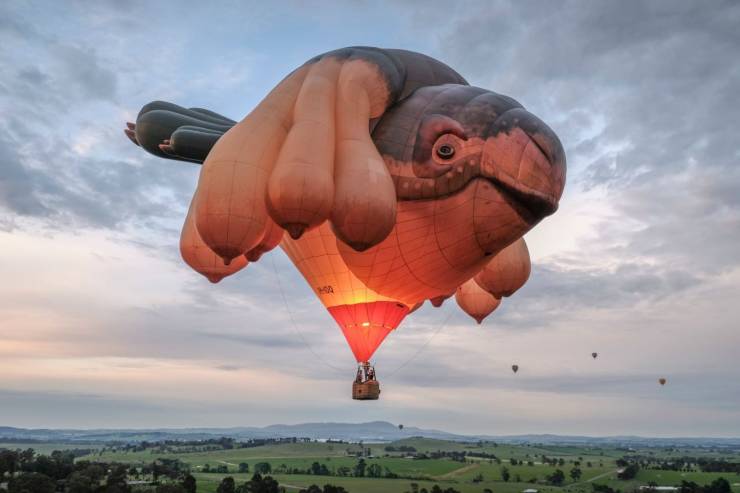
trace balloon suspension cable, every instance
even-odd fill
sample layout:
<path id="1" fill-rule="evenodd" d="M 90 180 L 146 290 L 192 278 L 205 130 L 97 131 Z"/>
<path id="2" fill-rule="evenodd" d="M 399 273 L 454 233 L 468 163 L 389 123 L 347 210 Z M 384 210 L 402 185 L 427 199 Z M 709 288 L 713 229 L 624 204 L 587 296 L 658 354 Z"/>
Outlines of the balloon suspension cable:
<path id="1" fill-rule="evenodd" d="M 287 298 L 283 289 L 279 274 L 274 259 L 274 255 L 271 255 L 271 262 L 277 283 L 286 311 L 288 314 L 293 328 L 305 345 L 317 360 L 329 368 L 338 373 L 343 375 L 347 375 L 348 371 L 337 367 L 329 363 L 314 351 L 312 347 L 299 328 L 287 301 Z"/>
<path id="2" fill-rule="evenodd" d="M 403 363 L 395 369 L 389 373 L 384 376 L 384 378 L 389 378 L 393 377 L 396 373 L 405 367 L 418 357 L 427 347 L 438 334 L 445 328 L 447 324 L 454 314 L 455 312 L 454 308 L 449 310 L 449 312 L 447 316 L 432 335 L 420 346 L 414 354 Z"/>

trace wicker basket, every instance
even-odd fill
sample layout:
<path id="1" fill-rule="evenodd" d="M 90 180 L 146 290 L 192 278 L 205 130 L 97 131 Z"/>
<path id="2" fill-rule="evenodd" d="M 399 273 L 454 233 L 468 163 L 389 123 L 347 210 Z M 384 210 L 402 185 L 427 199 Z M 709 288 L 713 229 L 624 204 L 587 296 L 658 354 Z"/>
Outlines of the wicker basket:
<path id="1" fill-rule="evenodd" d="M 379 381 L 375 380 L 369 380 L 361 383 L 353 382 L 352 394 L 352 398 L 356 400 L 375 400 L 379 399 L 380 391 Z"/>

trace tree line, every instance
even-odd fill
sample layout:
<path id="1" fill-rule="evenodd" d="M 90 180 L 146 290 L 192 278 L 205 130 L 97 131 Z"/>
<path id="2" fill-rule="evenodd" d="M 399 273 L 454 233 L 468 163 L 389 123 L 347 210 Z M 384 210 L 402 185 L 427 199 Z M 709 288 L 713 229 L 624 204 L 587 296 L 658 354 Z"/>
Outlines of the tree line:
<path id="1" fill-rule="evenodd" d="M 75 461 L 76 457 L 74 452 L 64 451 L 55 451 L 48 455 L 39 455 L 32 449 L 24 450 L 0 450 L 0 483 L 7 482 L 7 493 L 131 493 L 131 481 L 137 481 L 150 485 L 155 493 L 196 493 L 196 482 L 194 476 L 190 475 L 188 466 L 176 459 L 161 459 L 139 467 L 113 462 Z"/>

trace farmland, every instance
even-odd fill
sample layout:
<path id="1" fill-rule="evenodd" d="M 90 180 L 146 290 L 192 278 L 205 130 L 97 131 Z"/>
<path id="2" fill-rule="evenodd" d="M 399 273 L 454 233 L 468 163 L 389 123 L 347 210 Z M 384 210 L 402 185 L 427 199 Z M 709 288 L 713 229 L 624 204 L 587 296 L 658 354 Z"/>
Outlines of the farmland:
<path id="1" fill-rule="evenodd" d="M 197 493 L 215 493 L 224 477 L 233 477 L 237 485 L 247 482 L 256 471 L 271 476 L 287 491 L 298 491 L 313 484 L 341 486 L 351 493 L 381 492 L 398 493 L 451 488 L 462 493 L 519 493 L 526 489 L 535 489 L 540 493 L 588 493 L 595 491 L 632 493 L 642 486 L 680 486 L 683 481 L 693 482 L 700 486 L 707 485 L 720 478 L 727 479 L 733 493 L 740 493 L 740 475 L 736 472 L 705 472 L 696 461 L 724 461 L 731 465 L 740 462 L 740 452 L 728 449 L 696 448 L 655 448 L 634 449 L 587 446 L 564 446 L 529 444 L 502 444 L 491 442 L 460 442 L 422 438 L 410 438 L 383 444 L 367 444 L 292 440 L 240 443 L 224 439 L 205 442 L 171 442 L 73 446 L 62 443 L 37 444 L 5 443 L 0 448 L 22 450 L 32 447 L 40 454 L 49 454 L 52 450 L 75 449 L 77 463 L 125 464 L 129 471 L 129 478 L 137 484 L 132 491 L 154 491 L 154 487 L 146 484 L 156 479 L 161 483 L 179 481 L 174 475 L 169 480 L 166 473 L 152 477 L 154 464 L 174 465 L 180 471 L 188 472 L 197 480 Z M 633 477 L 618 477 L 627 462 L 639 464 Z M 675 461 L 685 459 L 679 470 L 668 470 Z M 82 449 L 98 447 L 89 454 Z"/>

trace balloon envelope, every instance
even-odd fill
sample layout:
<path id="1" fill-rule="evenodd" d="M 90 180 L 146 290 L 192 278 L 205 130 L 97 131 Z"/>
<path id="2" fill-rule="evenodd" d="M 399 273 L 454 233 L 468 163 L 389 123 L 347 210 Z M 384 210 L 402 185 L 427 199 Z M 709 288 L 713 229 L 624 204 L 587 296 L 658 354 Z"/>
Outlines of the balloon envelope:
<path id="1" fill-rule="evenodd" d="M 666 384 L 667 380 L 665 378 L 661 378 L 658 380 L 661 386 Z"/>
<path id="2" fill-rule="evenodd" d="M 410 310 L 410 306 L 398 301 L 382 296 L 365 286 L 347 267 L 337 249 L 337 238 L 333 233 L 329 224 L 325 222 L 320 226 L 306 232 L 297 240 L 285 235 L 280 245 L 296 266 L 340 327 L 357 361 L 362 362 L 368 361 L 390 332 L 397 328 Z"/>
<path id="3" fill-rule="evenodd" d="M 512 368 L 511 366 L 513 372 L 516 373 L 518 372 L 519 366 L 515 364 L 516 365 L 512 365 Z"/>
<path id="4" fill-rule="evenodd" d="M 591 354 L 593 359 L 596 359 L 598 355 L 598 353 L 594 352 L 592 353 Z"/>

